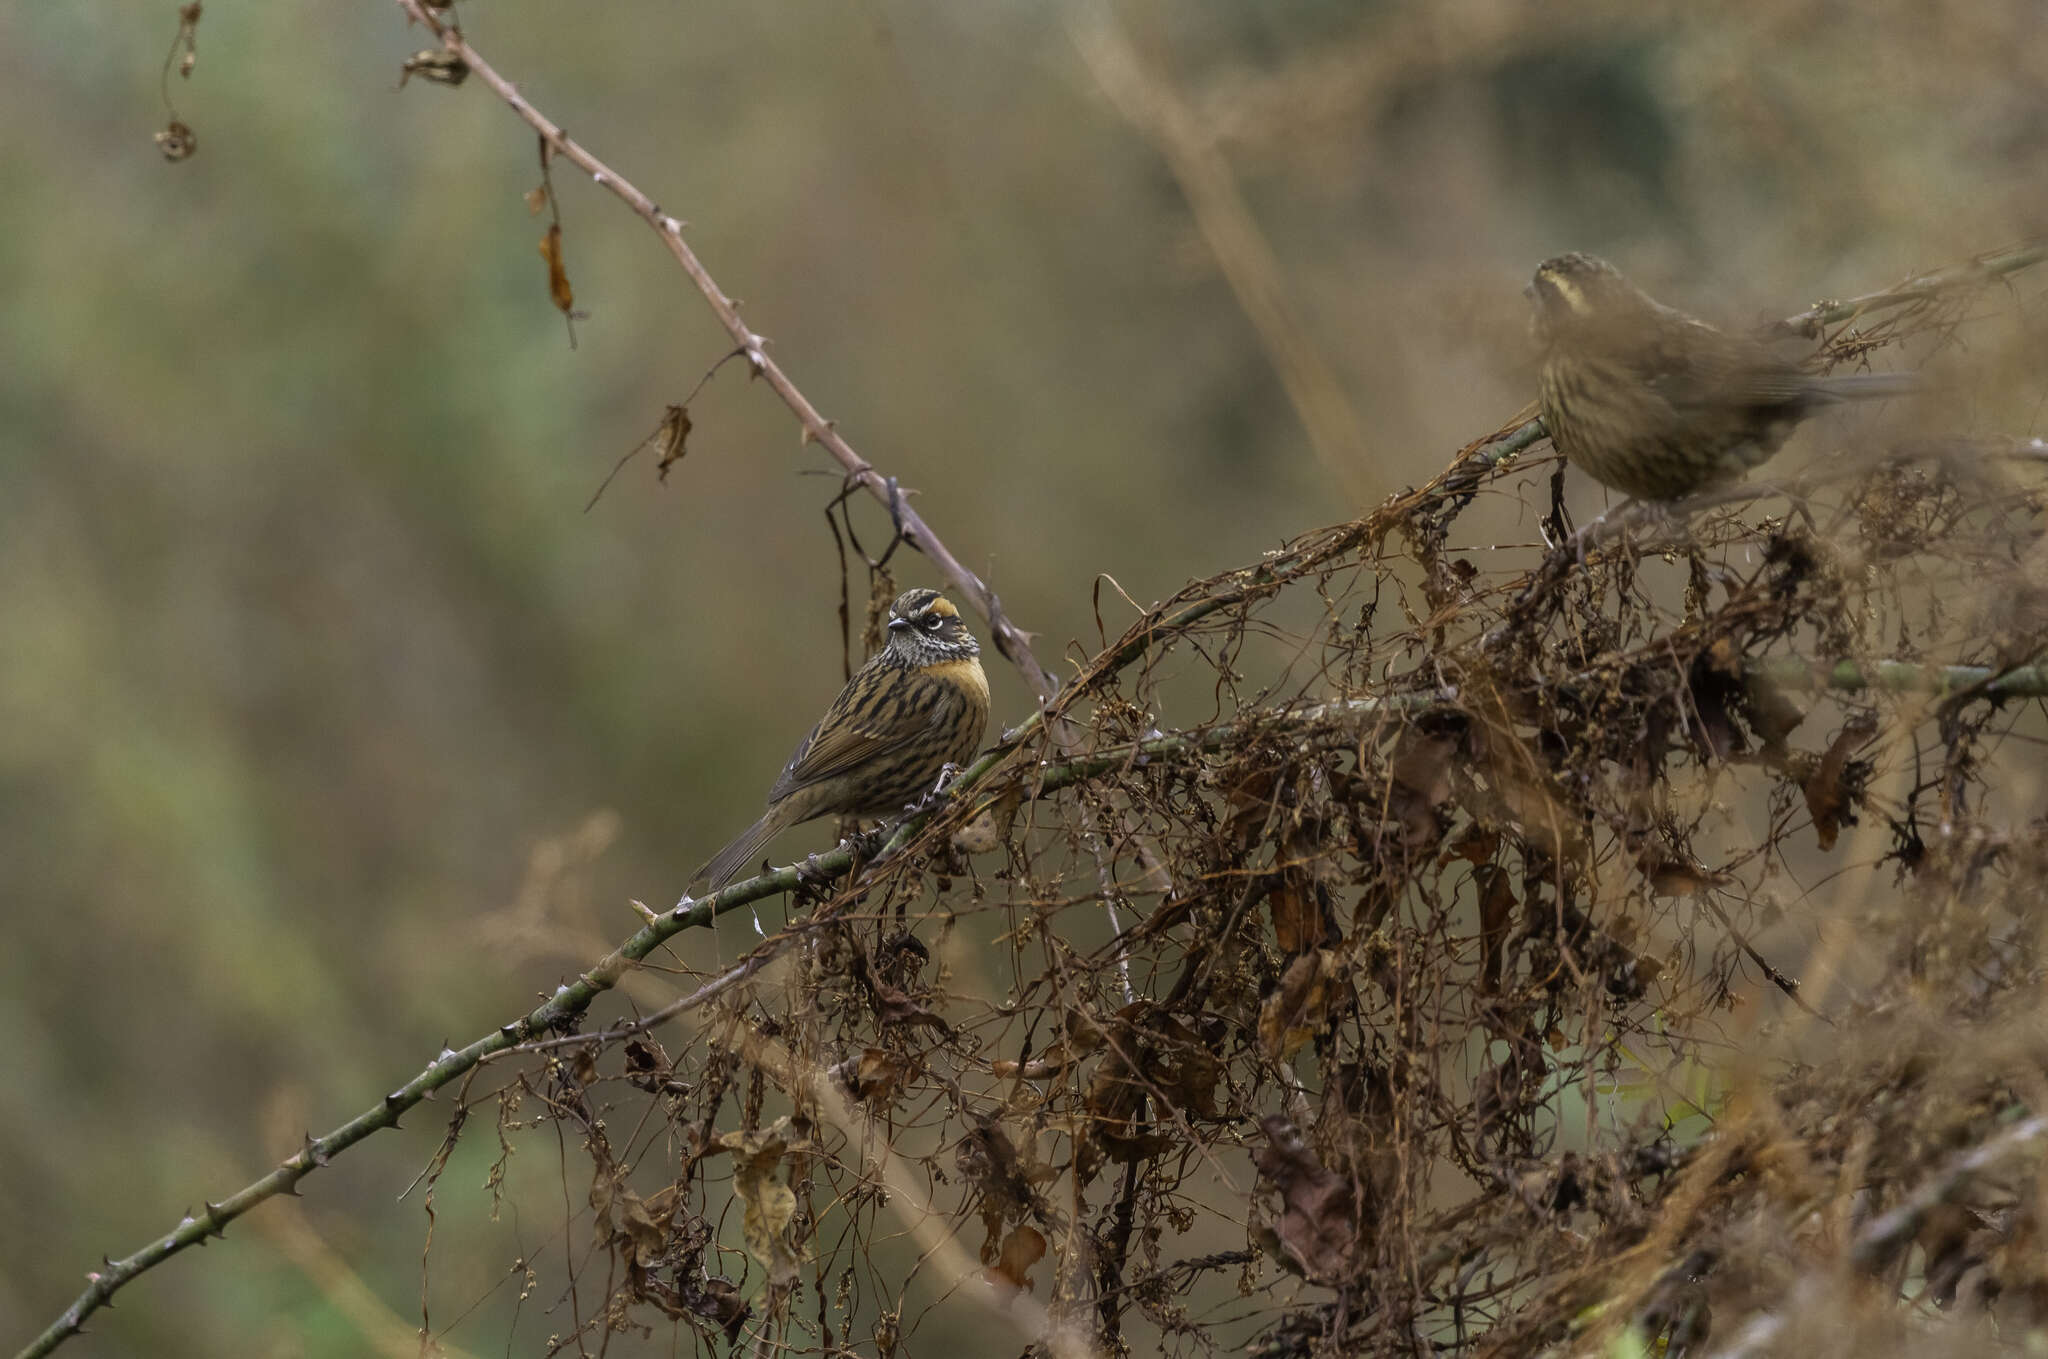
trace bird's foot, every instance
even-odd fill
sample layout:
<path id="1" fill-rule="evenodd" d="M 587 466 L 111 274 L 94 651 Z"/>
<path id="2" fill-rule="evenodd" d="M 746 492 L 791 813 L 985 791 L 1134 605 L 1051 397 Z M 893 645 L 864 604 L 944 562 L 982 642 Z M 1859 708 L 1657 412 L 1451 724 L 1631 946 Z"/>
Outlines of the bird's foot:
<path id="1" fill-rule="evenodd" d="M 904 810 L 906 816 L 918 815 L 931 810 L 940 805 L 949 797 L 951 787 L 962 771 L 961 766 L 948 762 L 942 768 L 932 788 L 914 802 L 906 805 Z"/>
<path id="2" fill-rule="evenodd" d="M 879 825 L 871 829 L 855 832 L 846 837 L 844 844 L 860 861 L 871 861 L 888 841 L 888 827 Z"/>

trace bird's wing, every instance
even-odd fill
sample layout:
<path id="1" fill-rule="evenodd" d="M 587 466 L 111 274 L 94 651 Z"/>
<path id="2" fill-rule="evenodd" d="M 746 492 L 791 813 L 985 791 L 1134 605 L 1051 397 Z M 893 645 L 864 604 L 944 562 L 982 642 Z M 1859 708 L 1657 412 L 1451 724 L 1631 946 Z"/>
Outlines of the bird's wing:
<path id="1" fill-rule="evenodd" d="M 912 676 L 897 666 L 871 664 L 855 674 L 792 757 L 769 794 L 771 804 L 809 785 L 854 769 L 923 733 L 930 726 L 930 713 L 913 709 L 902 694 Z"/>
<path id="2" fill-rule="evenodd" d="M 1653 342 L 1642 347 L 1635 359 L 1645 383 L 1680 412 L 1731 408 L 1770 408 L 1798 403 L 1812 396 L 1812 378 L 1757 343 L 1729 335 L 1699 320 L 1674 313 Z"/>

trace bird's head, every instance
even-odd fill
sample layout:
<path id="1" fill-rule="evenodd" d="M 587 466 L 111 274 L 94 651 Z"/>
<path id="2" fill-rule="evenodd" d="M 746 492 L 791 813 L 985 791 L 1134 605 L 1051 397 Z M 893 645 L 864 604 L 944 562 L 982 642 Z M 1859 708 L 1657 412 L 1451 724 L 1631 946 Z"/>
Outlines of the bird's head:
<path id="1" fill-rule="evenodd" d="M 1655 305 L 1607 261 L 1589 254 L 1575 252 L 1550 258 L 1540 265 L 1525 292 L 1533 303 L 1532 325 L 1539 340 L 1548 343 L 1562 336 L 1600 331 L 1618 325 L 1625 326 L 1651 310 Z"/>
<path id="2" fill-rule="evenodd" d="M 918 588 L 903 592 L 891 605 L 887 629 L 887 650 L 905 664 L 920 667 L 977 656 L 980 648 L 954 604 L 934 589 Z"/>

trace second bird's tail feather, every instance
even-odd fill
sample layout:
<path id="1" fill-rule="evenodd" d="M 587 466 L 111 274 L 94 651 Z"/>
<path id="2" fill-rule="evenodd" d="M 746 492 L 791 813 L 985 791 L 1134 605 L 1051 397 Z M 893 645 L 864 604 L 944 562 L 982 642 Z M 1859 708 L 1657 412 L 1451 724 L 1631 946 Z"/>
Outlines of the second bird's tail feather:
<path id="1" fill-rule="evenodd" d="M 703 866 L 691 880 L 688 890 L 693 897 L 720 890 L 742 869 L 761 847 L 793 821 L 792 807 L 786 802 L 772 807 Z"/>
<path id="2" fill-rule="evenodd" d="M 1919 374 L 1906 372 L 1870 372 L 1833 375 L 1816 379 L 1817 390 L 1827 398 L 1835 400 L 1861 400 L 1890 398 L 1924 390 L 1927 385 Z"/>

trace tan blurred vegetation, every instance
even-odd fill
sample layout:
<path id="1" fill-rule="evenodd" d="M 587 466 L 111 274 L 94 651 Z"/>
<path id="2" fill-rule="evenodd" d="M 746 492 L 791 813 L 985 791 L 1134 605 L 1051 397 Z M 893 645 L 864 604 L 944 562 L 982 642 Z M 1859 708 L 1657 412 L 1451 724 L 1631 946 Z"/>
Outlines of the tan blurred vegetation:
<path id="1" fill-rule="evenodd" d="M 724 351 L 722 335 L 638 222 L 559 170 L 567 265 L 586 317 L 570 350 L 535 253 L 533 137 L 483 90 L 397 82 L 420 39 L 390 6 L 220 4 L 201 23 L 195 72 L 172 93 L 201 150 L 171 166 L 151 146 L 174 8 L 19 5 L 0 12 L 0 261 L 10 297 L 0 325 L 0 886 L 9 916 L 0 1004 L 13 1058 L 0 1085 L 0 1334 L 27 1336 L 69 1299 L 101 1252 L 123 1253 L 275 1159 L 281 1091 L 317 1131 L 353 1112 L 435 1053 L 511 1017 L 637 925 L 626 899 L 668 904 L 690 868 L 738 826 L 841 675 L 838 557 L 820 511 L 838 483 L 779 406 L 730 366 L 694 401 L 690 455 L 660 486 L 643 458 L 584 515 L 598 481 Z M 1265 321 L 1167 137 L 1103 90 L 1060 7 L 914 3 L 542 6 L 499 0 L 463 7 L 467 32 L 560 123 L 655 195 L 811 397 L 987 579 L 1056 673 L 1103 641 L 1090 599 L 1101 575 L 1143 603 L 1419 481 L 1531 397 L 1520 288 L 1537 259 L 1573 247 L 1612 256 L 1654 295 L 1736 323 L 1873 287 L 2028 233 L 2048 215 L 2048 36 L 2025 0 L 1733 7 L 1156 3 L 1123 14 L 1137 56 L 1183 107 L 1194 161 L 1225 174 L 1280 288 Z M 287 1250 L 252 1228 L 139 1282 L 76 1353 L 354 1355 L 378 1327 L 309 1238 Z M 487 1148 L 465 1145 L 440 1191 L 435 1323 L 478 1354 L 507 1343 L 516 1255 L 562 1249 L 560 1177 L 523 1182 L 488 1230 Z M 417 1321 L 422 1209 L 394 1201 L 440 1140 L 430 1116 L 339 1161 L 295 1208 L 402 1325 Z M 2035 318 L 1971 350 L 1978 428 L 2032 433 L 2044 397 Z M 1288 351 L 1354 414 L 1305 423 Z M 1503 500 L 1460 526 L 1475 540 L 1532 536 L 1521 507 Z M 744 917 L 678 953 L 699 967 L 753 942 Z M 1015 673 L 991 665 L 999 721 L 1031 710 Z M 934 1354 L 978 1319 L 964 1306 L 922 1333 Z M 531 1299 L 520 1344 L 570 1328 Z M 1133 616 L 1102 591 L 1109 638 Z"/>

